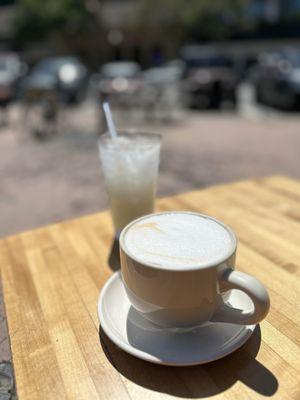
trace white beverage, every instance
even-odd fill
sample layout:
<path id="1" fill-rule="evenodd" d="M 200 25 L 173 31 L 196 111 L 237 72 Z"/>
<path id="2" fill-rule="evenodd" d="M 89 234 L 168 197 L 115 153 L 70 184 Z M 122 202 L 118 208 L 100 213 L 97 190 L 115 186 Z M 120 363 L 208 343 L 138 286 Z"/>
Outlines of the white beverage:
<path id="1" fill-rule="evenodd" d="M 131 134 L 121 133 L 115 140 L 107 135 L 102 136 L 99 141 L 99 147 L 106 187 L 109 197 L 114 225 L 117 232 L 133 220 L 139 217 L 153 212 L 157 178 L 158 172 L 161 137 L 160 135 L 139 133 L 135 134 Z"/>
<path id="2" fill-rule="evenodd" d="M 128 226 L 123 236 L 123 242 L 128 253 L 137 260 L 145 264 L 157 266 L 167 269 L 182 269 L 183 267 L 200 266 L 204 266 L 210 263 L 215 263 L 228 255 L 228 251 L 234 244 L 234 240 L 229 230 L 213 219 L 203 216 L 187 212 L 171 212 L 147 216 Z"/>

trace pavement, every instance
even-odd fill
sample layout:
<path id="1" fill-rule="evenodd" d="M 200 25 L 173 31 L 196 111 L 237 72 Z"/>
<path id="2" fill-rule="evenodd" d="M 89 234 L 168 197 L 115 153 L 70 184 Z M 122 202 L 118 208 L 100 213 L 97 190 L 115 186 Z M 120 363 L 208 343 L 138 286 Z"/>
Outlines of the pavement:
<path id="1" fill-rule="evenodd" d="M 158 188 L 158 196 L 164 196 L 217 184 L 250 178 L 276 174 L 283 174 L 300 179 L 300 137 L 299 133 L 300 113 L 284 113 L 256 105 L 253 100 L 253 89 L 248 85 L 242 85 L 239 90 L 239 107 L 237 112 L 227 109 L 218 112 L 208 111 L 177 111 L 172 120 L 164 124 L 159 115 L 146 122 L 138 112 L 133 115 L 127 114 L 116 114 L 118 128 L 125 130 L 131 128 L 142 130 L 160 132 L 163 136 L 163 140 Z M 108 206 L 98 154 L 97 143 L 98 118 L 99 110 L 90 100 L 81 106 L 61 111 L 58 134 L 44 141 L 34 139 L 26 127 L 21 105 L 14 105 L 9 112 L 9 125 L 0 129 L 0 238 L 39 226 L 100 211 Z M 0 361 L 10 359 L 8 342 L 3 319 L 3 312 L 0 299 Z"/>
<path id="2" fill-rule="evenodd" d="M 129 119 L 129 115 L 118 115 L 118 126 L 123 129 L 133 128 L 163 133 L 163 140 L 158 188 L 158 196 L 163 196 L 225 182 L 273 174 L 286 174 L 297 178 L 300 174 L 300 164 L 299 157 L 300 139 L 299 130 L 300 114 L 284 114 L 252 106 L 249 100 L 249 89 L 243 88 L 240 96 L 243 100 L 238 113 L 228 110 L 220 112 L 180 112 L 171 123 L 166 124 L 154 119 L 148 122 L 136 117 Z M 22 120 L 22 108 L 16 105 L 11 112 L 11 123 L 9 127 L 0 130 L 0 192 L 1 210 L 0 237 L 54 222 L 96 212 L 108 206 L 98 154 L 97 143 L 97 111 L 92 103 L 87 102 L 84 106 L 63 112 L 58 134 L 50 139 L 40 141 L 32 138 Z"/>
<path id="3" fill-rule="evenodd" d="M 0 283 L 0 400 L 15 400 L 16 396 L 13 375 L 13 367 L 11 361 L 11 357 L 9 343 L 8 335 L 5 317 L 5 313 L 2 294 L 1 281 Z"/>

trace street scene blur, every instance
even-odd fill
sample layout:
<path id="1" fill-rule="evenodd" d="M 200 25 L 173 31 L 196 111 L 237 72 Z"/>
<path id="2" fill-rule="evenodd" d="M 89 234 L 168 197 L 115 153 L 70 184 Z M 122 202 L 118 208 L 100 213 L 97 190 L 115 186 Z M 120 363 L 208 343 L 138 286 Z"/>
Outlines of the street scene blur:
<path id="1" fill-rule="evenodd" d="M 300 177 L 299 149 L 300 93 L 300 0 L 194 0 L 187 3 L 183 0 L 79 0 L 75 2 L 67 0 L 0 0 L 0 236 L 15 234 L 20 231 L 105 209 L 109 206 L 96 142 L 107 129 L 101 105 L 103 101 L 109 101 L 119 131 L 156 132 L 162 135 L 158 197 L 246 178 L 278 174 Z"/>

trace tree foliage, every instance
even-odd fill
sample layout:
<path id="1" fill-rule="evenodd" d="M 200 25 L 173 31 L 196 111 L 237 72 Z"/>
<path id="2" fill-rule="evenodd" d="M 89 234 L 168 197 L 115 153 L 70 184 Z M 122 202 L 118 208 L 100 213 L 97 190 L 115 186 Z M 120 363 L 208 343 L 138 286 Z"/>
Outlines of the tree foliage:
<path id="1" fill-rule="evenodd" d="M 167 34 L 172 33 L 183 39 L 220 39 L 229 37 L 234 29 L 242 23 L 242 12 L 247 0 L 157 0 L 143 0 L 141 11 L 139 16 L 141 25 L 146 29 L 151 29 L 155 27 L 160 30 L 162 34 Z"/>
<path id="2" fill-rule="evenodd" d="M 70 36 L 84 32 L 88 29 L 91 15 L 89 13 L 83 0 L 19 0 L 15 21 L 15 36 L 20 41 L 44 39 L 53 33 L 58 33 L 63 35 Z"/>

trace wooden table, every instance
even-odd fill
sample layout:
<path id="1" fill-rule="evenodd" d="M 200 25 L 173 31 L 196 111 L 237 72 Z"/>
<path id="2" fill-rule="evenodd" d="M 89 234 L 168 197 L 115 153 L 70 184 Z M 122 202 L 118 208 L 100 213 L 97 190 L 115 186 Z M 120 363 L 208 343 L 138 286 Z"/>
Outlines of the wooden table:
<path id="1" fill-rule="evenodd" d="M 271 396 L 280 399 L 300 399 L 300 336 L 299 283 L 300 267 L 300 182 L 282 177 L 271 177 L 209 188 L 159 200 L 158 210 L 194 210 L 214 216 L 228 224 L 236 231 L 239 241 L 237 264 L 239 269 L 253 274 L 267 286 L 271 299 L 271 309 L 267 318 L 243 347 L 224 359 L 202 366 L 183 368 L 176 368 L 153 365 L 137 359 L 120 350 L 100 331 L 96 307 L 99 291 L 117 265 L 116 255 L 111 254 L 112 228 L 109 214 L 105 212 L 49 226 L 4 239 L 0 243 L 0 257 L 3 286 L 18 395 L 20 400 L 73 399 L 157 399 L 174 397 L 193 398 L 204 398 L 212 396 L 223 399 L 250 399 Z"/>

